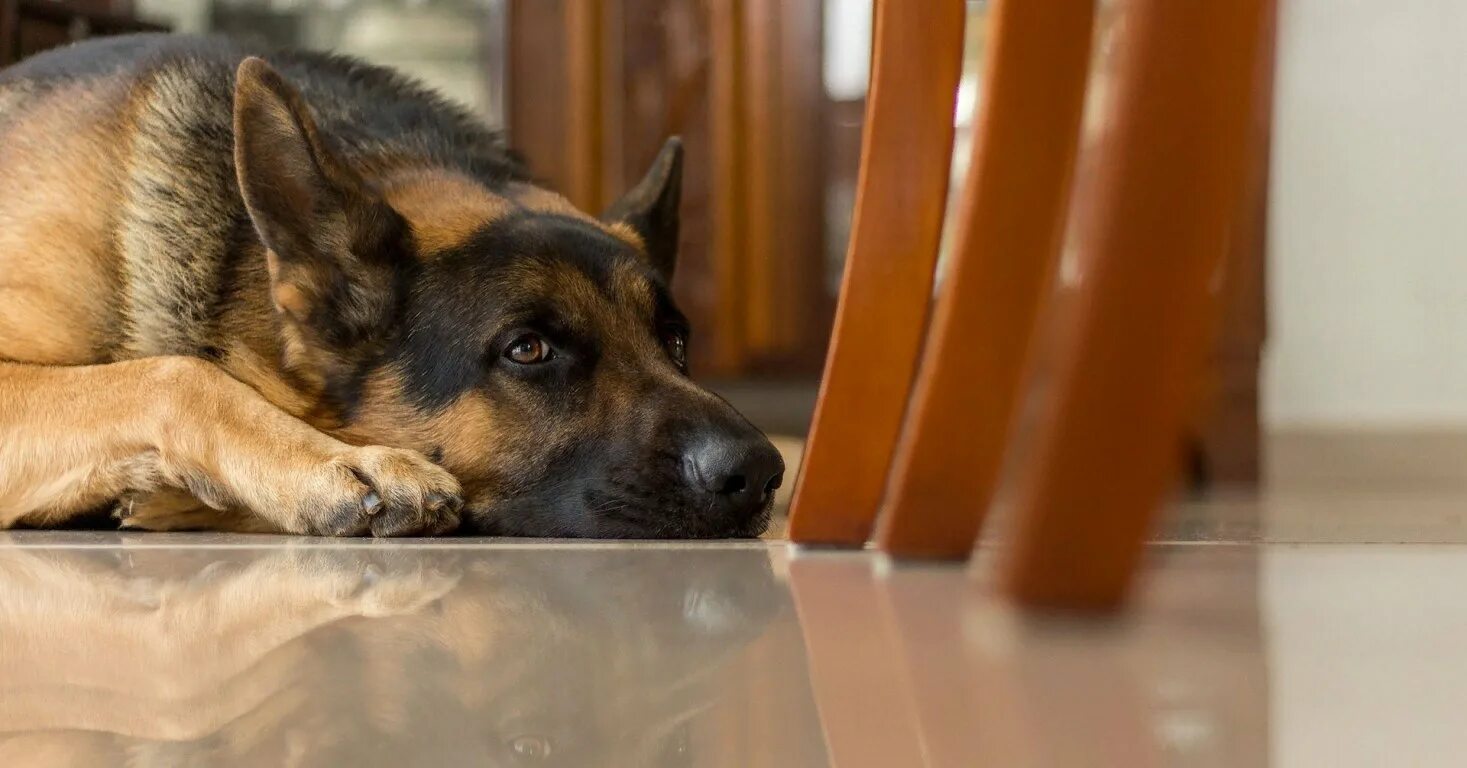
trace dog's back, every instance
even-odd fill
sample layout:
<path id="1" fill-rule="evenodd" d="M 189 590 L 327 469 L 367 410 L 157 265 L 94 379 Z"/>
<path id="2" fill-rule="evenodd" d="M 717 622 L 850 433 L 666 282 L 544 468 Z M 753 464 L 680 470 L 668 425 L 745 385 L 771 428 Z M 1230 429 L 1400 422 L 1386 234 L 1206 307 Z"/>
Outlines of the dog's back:
<path id="1" fill-rule="evenodd" d="M 232 101 L 236 66 L 247 56 L 262 55 L 303 92 L 324 134 L 340 153 L 365 173 L 422 164 L 454 168 L 492 187 L 525 175 L 497 135 L 471 114 L 393 72 L 341 56 L 254 47 L 222 39 L 143 34 L 102 40 L 45 53 L 0 72 L 0 360 L 73 365 L 160 354 L 198 354 L 210 347 L 236 294 L 264 287 L 263 264 L 236 259 L 251 232 L 233 167 Z"/>

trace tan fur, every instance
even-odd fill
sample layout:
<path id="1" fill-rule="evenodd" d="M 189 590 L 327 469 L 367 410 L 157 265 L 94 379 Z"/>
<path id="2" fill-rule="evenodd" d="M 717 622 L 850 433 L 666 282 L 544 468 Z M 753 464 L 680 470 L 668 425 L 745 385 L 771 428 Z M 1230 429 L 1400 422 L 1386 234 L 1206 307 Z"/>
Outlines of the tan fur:
<path id="1" fill-rule="evenodd" d="M 286 414 L 216 366 L 197 359 L 160 357 L 105 365 L 52 368 L 0 362 L 0 488 L 0 527 L 49 524 L 114 498 L 164 487 L 184 488 L 211 508 L 252 510 L 260 519 L 259 528 L 295 533 L 430 532 L 457 524 L 457 511 L 443 508 L 443 499 L 460 492 L 457 480 L 413 451 L 377 447 L 358 448 L 339 441 Z M 411 512 L 398 520 L 374 514 L 363 478 L 388 496 L 408 500 Z M 229 517 L 220 516 L 213 527 L 228 527 Z M 161 521 L 157 527 L 178 527 Z"/>
<path id="2" fill-rule="evenodd" d="M 510 202 L 464 176 L 443 171 L 417 171 L 392 178 L 382 191 L 386 200 L 410 222 L 420 253 L 429 253 L 447 251 L 461 244 L 476 231 L 511 211 L 513 206 Z"/>
<path id="3" fill-rule="evenodd" d="M 575 218 L 595 225 L 639 250 L 644 248 L 642 240 L 630 227 L 621 222 L 604 223 L 582 212 L 561 195 L 538 187 L 515 183 L 508 184 L 502 194 L 492 192 L 463 175 L 436 169 L 415 169 L 390 175 L 381 183 L 380 190 L 387 201 L 411 223 L 414 236 L 422 254 L 448 251 L 463 244 L 470 236 L 503 217 L 517 211 L 554 214 Z"/>
<path id="4" fill-rule="evenodd" d="M 29 100 L 14 95 L 9 105 L 0 104 L 8 113 L 25 110 L 25 120 L 7 117 L 8 127 L 0 144 L 0 254 L 5 254 L 0 274 L 0 355 L 7 359 L 49 364 L 73 364 L 87 361 L 107 345 L 118 318 L 118 267 L 111 244 L 111 226 L 119 195 L 119 111 L 125 94 L 115 86 L 92 85 L 65 87 Z M 61 141 L 74 145 L 78 150 L 58 158 L 37 150 L 44 143 Z"/>
<path id="5" fill-rule="evenodd" d="M 566 199 L 560 195 L 542 188 L 524 184 L 512 183 L 507 185 L 506 194 L 519 205 L 525 208 L 545 213 L 553 213 L 598 223 L 597 220 L 578 209 Z"/>
<path id="6" fill-rule="evenodd" d="M 605 226 L 606 231 L 629 245 L 635 250 L 641 252 L 645 252 L 645 243 L 642 237 L 631 227 L 623 222 L 614 222 Z"/>
<path id="7" fill-rule="evenodd" d="M 485 447 L 499 445 L 508 437 L 504 423 L 486 397 L 478 393 L 470 393 L 439 412 L 426 418 L 404 402 L 401 383 L 396 372 L 381 369 L 373 374 L 364 387 L 360 418 L 340 431 L 340 437 L 347 442 L 359 443 L 372 441 L 414 447 L 422 452 L 440 454 L 439 463 L 457 476 L 475 478 L 491 474 L 495 453 Z"/>

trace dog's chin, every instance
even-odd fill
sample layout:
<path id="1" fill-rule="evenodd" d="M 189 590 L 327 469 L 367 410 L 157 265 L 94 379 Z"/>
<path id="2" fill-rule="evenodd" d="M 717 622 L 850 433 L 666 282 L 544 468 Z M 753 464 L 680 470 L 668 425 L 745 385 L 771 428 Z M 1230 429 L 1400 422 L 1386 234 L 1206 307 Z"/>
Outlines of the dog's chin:
<path id="1" fill-rule="evenodd" d="M 616 510 L 612 515 L 596 511 L 608 509 L 604 502 L 584 512 L 589 516 L 597 538 L 610 539 L 658 539 L 681 540 L 746 539 L 758 538 L 768 529 L 772 515 L 772 499 L 755 514 L 731 515 L 710 510 L 705 499 L 674 499 L 629 501 L 612 508 Z"/>
<path id="2" fill-rule="evenodd" d="M 736 528 L 728 535 L 721 538 L 746 539 L 757 539 L 764 535 L 769 528 L 772 518 L 773 499 L 763 507 L 759 514 L 742 526 Z"/>
<path id="3" fill-rule="evenodd" d="M 671 510 L 645 502 L 600 503 L 593 507 L 566 505 L 523 497 L 472 502 L 465 507 L 464 521 L 459 533 L 465 535 L 547 538 L 706 540 L 713 539 L 757 539 L 766 532 L 772 519 L 772 500 L 756 515 L 740 520 L 711 516 L 704 510 L 688 503 L 680 510 Z"/>
<path id="4" fill-rule="evenodd" d="M 768 529 L 772 515 L 772 502 L 763 507 L 756 515 L 736 518 L 707 514 L 706 509 L 690 505 L 679 512 L 652 512 L 645 521 L 597 520 L 599 538 L 614 539 L 618 538 L 707 540 L 718 539 L 756 539 Z"/>

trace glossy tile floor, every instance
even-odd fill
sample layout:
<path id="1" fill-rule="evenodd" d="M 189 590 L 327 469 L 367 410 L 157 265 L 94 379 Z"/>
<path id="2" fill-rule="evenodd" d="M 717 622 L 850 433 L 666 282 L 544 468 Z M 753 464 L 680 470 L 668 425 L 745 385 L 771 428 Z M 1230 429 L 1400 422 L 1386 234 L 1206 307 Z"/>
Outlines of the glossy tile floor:
<path id="1" fill-rule="evenodd" d="M 1467 752 L 1467 598 L 1467 436 L 1306 436 L 1273 439 L 1264 494 L 1181 504 L 1164 517 L 1130 612 L 1111 620 L 1022 614 L 995 597 L 988 578 L 1002 545 L 982 549 L 974 568 L 893 564 L 875 554 L 800 551 L 778 541 L 699 544 L 600 544 L 474 540 L 376 542 L 239 536 L 40 532 L 0 533 L 0 768 L 12 766 L 754 766 L 1330 766 L 1456 766 Z"/>
<path id="2" fill-rule="evenodd" d="M 1119 620 L 1023 616 L 993 597 L 982 579 L 953 567 L 892 565 L 869 553 L 798 552 L 780 543 L 616 545 L 460 541 L 396 543 L 231 536 L 28 532 L 0 535 L 0 766 L 338 766 L 564 765 L 569 766 L 1311 766 L 1456 765 L 1467 746 L 1467 655 L 1461 650 L 1467 635 L 1467 545 L 1172 544 L 1156 546 L 1133 612 Z"/>

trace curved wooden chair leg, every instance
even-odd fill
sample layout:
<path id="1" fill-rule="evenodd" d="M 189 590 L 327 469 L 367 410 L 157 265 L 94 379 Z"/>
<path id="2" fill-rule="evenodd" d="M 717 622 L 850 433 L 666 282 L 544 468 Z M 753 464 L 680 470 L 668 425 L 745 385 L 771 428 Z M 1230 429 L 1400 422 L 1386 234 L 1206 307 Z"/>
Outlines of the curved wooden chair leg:
<path id="1" fill-rule="evenodd" d="M 877 0 L 874 55 L 852 236 L 831 343 L 804 462 L 793 499 L 789 535 L 793 541 L 859 545 L 867 540 L 881 497 L 907 401 L 928 314 L 950 170 L 954 104 L 961 67 L 965 6 L 960 0 Z"/>
<path id="2" fill-rule="evenodd" d="M 1180 438 L 1191 388 L 1198 380 L 1221 305 L 1212 299 L 1243 183 L 1255 67 L 1260 48 L 1264 1 L 1194 2 L 1128 0 L 1117 48 L 1120 57 L 1109 125 L 1094 174 L 1081 182 L 1086 214 L 1080 230 L 1079 278 L 1054 341 L 1052 388 L 1025 455 L 1020 457 L 1014 491 L 1017 528 L 1005 567 L 1006 587 L 1023 603 L 1073 608 L 1112 609 L 1125 597 L 1155 511 L 1172 488 L 1180 457 Z"/>
<path id="3" fill-rule="evenodd" d="M 905 429 L 898 449 L 877 537 L 882 549 L 899 556 L 966 558 L 971 550 L 998 477 L 1033 327 L 1061 244 L 1090 62 L 1094 1 L 1001 0 L 993 5 L 988 57 L 974 153 L 959 210 L 960 220 L 953 260 L 939 295 Z"/>

